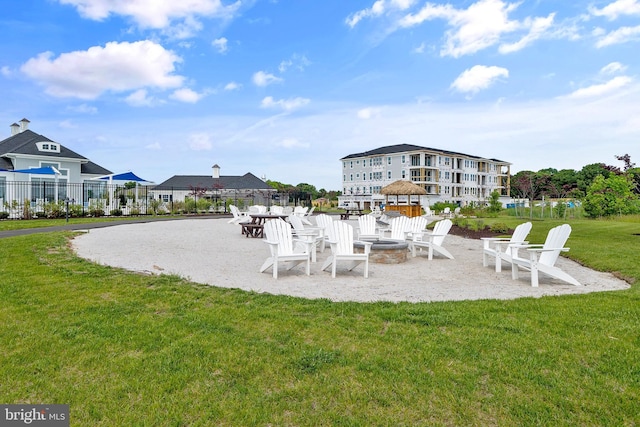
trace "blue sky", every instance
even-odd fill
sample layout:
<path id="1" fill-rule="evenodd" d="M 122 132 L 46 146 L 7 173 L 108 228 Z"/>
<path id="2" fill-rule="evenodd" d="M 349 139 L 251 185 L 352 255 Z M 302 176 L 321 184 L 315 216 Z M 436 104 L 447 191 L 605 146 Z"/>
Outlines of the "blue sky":
<path id="1" fill-rule="evenodd" d="M 249 173 L 290 184 L 307 183 L 329 190 L 341 189 L 341 157 L 387 145 L 406 143 L 460 152 L 512 162 L 512 172 L 545 168 L 580 169 L 587 164 L 601 162 L 623 166 L 613 156 L 627 153 L 640 165 L 640 0 L 569 1 L 553 0 L 480 0 L 476 1 L 368 0 L 5 0 L 0 26 L 0 122 L 6 125 L 2 138 L 10 136 L 9 125 L 25 117 L 31 121 L 31 128 L 115 172 L 131 171 L 158 184 L 176 174 L 208 175 L 216 163 L 224 176 Z"/>

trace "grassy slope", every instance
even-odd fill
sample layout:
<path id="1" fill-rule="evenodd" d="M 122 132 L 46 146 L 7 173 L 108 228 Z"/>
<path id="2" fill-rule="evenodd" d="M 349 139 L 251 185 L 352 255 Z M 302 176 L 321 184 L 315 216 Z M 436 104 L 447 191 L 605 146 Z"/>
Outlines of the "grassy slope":
<path id="1" fill-rule="evenodd" d="M 628 291 L 534 299 L 416 304 L 378 304 L 332 303 L 227 290 L 191 284 L 175 277 L 142 276 L 89 263 L 74 257 L 67 247 L 67 234 L 56 233 L 3 239 L 0 249 L 0 343 L 0 400 L 4 403 L 70 403 L 73 425 L 382 425 L 634 425 L 640 423 L 640 365 L 637 358 L 640 345 L 640 295 L 637 284 Z M 574 221 L 570 255 L 582 262 L 635 279 L 640 278 L 636 254 L 640 223 L 613 221 Z M 535 222 L 531 241 L 540 242 L 554 222 Z"/>

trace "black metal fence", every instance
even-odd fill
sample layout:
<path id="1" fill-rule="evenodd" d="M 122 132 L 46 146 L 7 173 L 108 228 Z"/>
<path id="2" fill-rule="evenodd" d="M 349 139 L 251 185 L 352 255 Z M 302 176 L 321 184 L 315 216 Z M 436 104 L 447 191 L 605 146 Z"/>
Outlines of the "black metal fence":
<path id="1" fill-rule="evenodd" d="M 308 194 L 278 193 L 274 190 L 262 189 L 202 189 L 171 187 L 155 187 L 135 185 L 135 183 L 115 184 L 102 181 L 87 181 L 83 183 L 68 183 L 62 179 L 58 182 L 51 179 L 33 179 L 29 181 L 5 181 L 0 178 L 0 218 L 25 219 L 40 217 L 56 218 L 68 216 L 74 217 L 85 216 L 105 216 L 196 213 L 227 213 L 231 204 L 244 208 L 254 205 L 263 205 L 269 207 L 273 205 L 287 206 L 296 205 L 310 206 L 311 201 Z"/>
<path id="2" fill-rule="evenodd" d="M 56 182 L 52 180 L 34 180 L 30 181 L 14 181 L 6 182 L 0 181 L 0 216 L 5 218 L 22 219 L 28 219 L 38 217 L 63 217 L 67 215 L 74 216 L 133 215 L 141 215 L 150 213 L 150 195 L 148 187 L 140 186 L 110 184 L 98 181 L 94 182 L 76 183 Z"/>

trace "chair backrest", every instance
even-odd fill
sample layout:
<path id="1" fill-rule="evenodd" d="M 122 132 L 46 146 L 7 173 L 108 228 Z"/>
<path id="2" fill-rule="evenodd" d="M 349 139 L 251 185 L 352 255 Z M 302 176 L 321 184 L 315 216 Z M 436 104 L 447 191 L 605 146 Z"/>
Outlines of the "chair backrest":
<path id="1" fill-rule="evenodd" d="M 308 211 L 308 207 L 296 206 L 293 211 L 296 215 L 302 216 Z"/>
<path id="2" fill-rule="evenodd" d="M 240 217 L 240 214 L 238 208 L 234 205 L 229 205 L 229 207 L 234 218 L 236 218 Z"/>
<path id="3" fill-rule="evenodd" d="M 363 215 L 358 217 L 358 221 L 359 231 L 361 235 L 372 235 L 376 234 L 376 218 L 370 215 Z"/>
<path id="4" fill-rule="evenodd" d="M 276 215 L 282 215 L 283 213 L 283 208 L 282 206 L 272 205 L 270 208 L 270 213 Z"/>
<path id="5" fill-rule="evenodd" d="M 286 206 L 282 208 L 282 214 L 285 215 L 289 215 L 293 213 L 293 208 L 289 206 Z"/>
<path id="6" fill-rule="evenodd" d="M 426 228 L 428 223 L 427 219 L 420 216 L 416 216 L 418 217 L 414 217 L 410 218 L 410 231 L 413 233 L 419 233 L 423 232 Z"/>
<path id="7" fill-rule="evenodd" d="M 296 230 L 300 231 L 304 230 L 304 226 L 300 217 L 294 214 L 290 214 L 288 218 L 291 225 L 292 225 L 294 230 Z"/>
<path id="8" fill-rule="evenodd" d="M 404 240 L 406 236 L 406 232 L 411 231 L 410 218 L 403 216 L 398 216 L 400 217 L 393 218 L 390 223 L 391 233 L 391 239 L 398 240 Z"/>
<path id="9" fill-rule="evenodd" d="M 542 252 L 539 258 L 538 262 L 545 265 L 552 266 L 554 265 L 560 253 L 560 249 L 564 247 L 571 233 L 571 227 L 567 223 L 562 225 L 558 226 L 551 229 L 548 234 L 544 244 L 543 249 L 558 249 L 553 251 Z"/>
<path id="10" fill-rule="evenodd" d="M 258 205 L 252 205 L 254 206 L 249 206 L 248 210 L 250 214 L 251 213 L 257 214 L 261 213 Z"/>
<path id="11" fill-rule="evenodd" d="M 433 216 L 433 212 L 431 210 L 429 206 L 423 206 L 423 207 L 425 211 L 425 215 L 428 216 Z"/>
<path id="12" fill-rule="evenodd" d="M 321 214 L 316 216 L 316 223 L 318 227 L 323 227 L 325 234 L 330 241 L 335 240 L 335 236 L 333 226 L 333 218 L 330 216 L 325 214 Z"/>
<path id="13" fill-rule="evenodd" d="M 308 210 L 305 214 L 305 216 L 311 216 L 311 215 L 314 211 L 316 207 L 314 206 L 312 206 L 310 210 Z"/>
<path id="14" fill-rule="evenodd" d="M 527 222 L 521 224 L 517 226 L 508 242 L 511 243 L 520 243 L 525 242 L 528 235 L 532 227 L 532 222 Z M 508 256 L 512 254 L 511 248 L 508 246 L 505 252 Z"/>
<path id="15" fill-rule="evenodd" d="M 433 239 L 433 243 L 438 246 L 441 246 L 446 236 L 449 232 L 452 226 L 452 220 L 446 219 L 437 222 L 434 227 L 433 232 L 434 236 Z"/>
<path id="16" fill-rule="evenodd" d="M 443 214 L 450 214 L 450 207 L 445 207 L 443 211 Z"/>
<path id="17" fill-rule="evenodd" d="M 293 253 L 293 243 L 291 226 L 281 218 L 269 220 L 264 224 L 264 232 L 267 241 L 278 243 L 278 248 L 276 249 L 270 246 L 272 252 L 272 256 L 275 256 L 277 251 L 277 255 L 288 255 Z"/>
<path id="18" fill-rule="evenodd" d="M 349 255 L 354 253 L 353 238 L 353 227 L 349 224 L 343 221 L 335 221 L 333 225 L 335 240 L 337 241 L 336 250 L 336 255 Z"/>
<path id="19" fill-rule="evenodd" d="M 532 223 L 530 222 L 519 224 L 516 228 L 510 239 L 510 243 L 517 242 L 524 242 L 526 239 L 529 233 L 532 228 Z"/>

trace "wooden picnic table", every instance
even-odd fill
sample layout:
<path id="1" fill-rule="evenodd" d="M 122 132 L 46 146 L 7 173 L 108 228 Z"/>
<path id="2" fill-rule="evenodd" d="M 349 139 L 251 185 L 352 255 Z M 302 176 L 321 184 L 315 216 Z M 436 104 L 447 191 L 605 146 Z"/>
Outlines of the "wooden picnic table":
<path id="1" fill-rule="evenodd" d="M 267 214 L 249 214 L 251 221 L 245 223 L 241 223 L 241 233 L 246 236 L 244 237 L 262 238 L 264 237 L 264 224 L 267 220 L 274 219 L 278 218 L 286 220 L 288 217 L 288 215 L 280 215 L 265 213 Z"/>
<path id="2" fill-rule="evenodd" d="M 363 215 L 363 209 L 357 208 L 345 208 L 345 212 L 341 213 L 340 214 L 340 219 L 343 220 L 348 220 L 350 215 L 356 215 L 360 216 Z"/>

